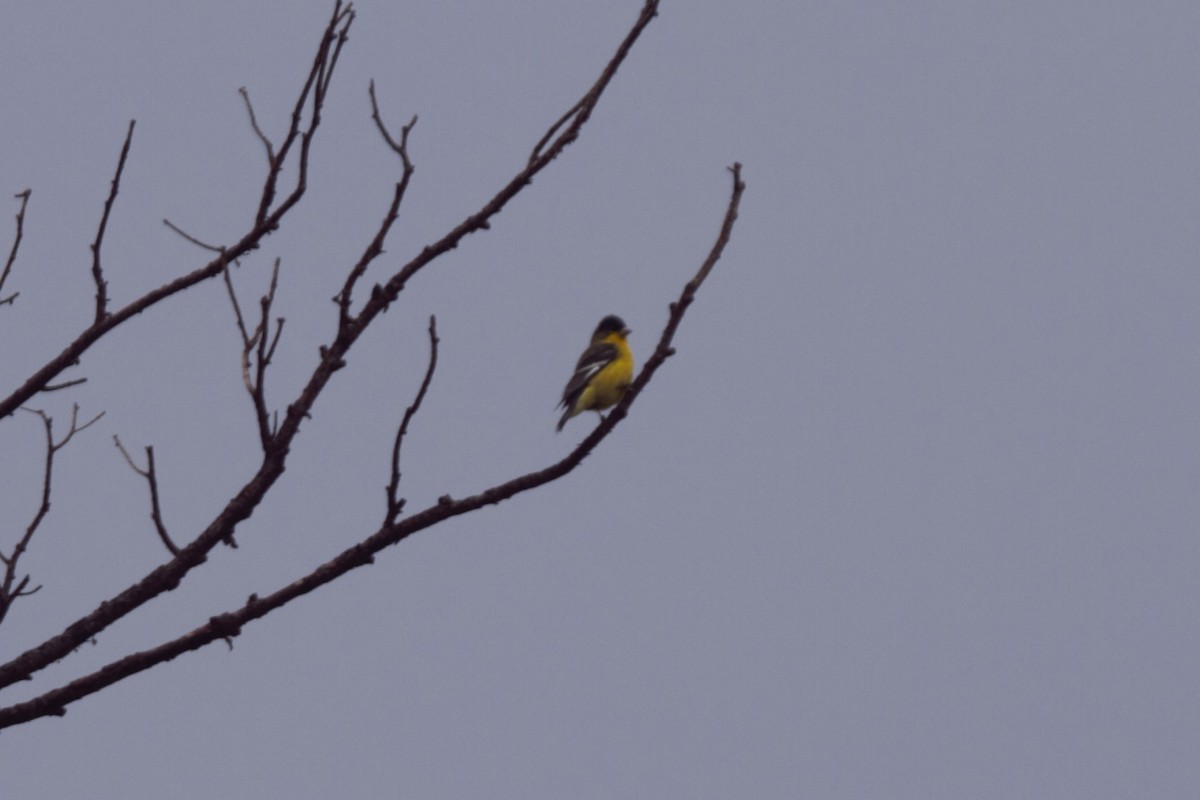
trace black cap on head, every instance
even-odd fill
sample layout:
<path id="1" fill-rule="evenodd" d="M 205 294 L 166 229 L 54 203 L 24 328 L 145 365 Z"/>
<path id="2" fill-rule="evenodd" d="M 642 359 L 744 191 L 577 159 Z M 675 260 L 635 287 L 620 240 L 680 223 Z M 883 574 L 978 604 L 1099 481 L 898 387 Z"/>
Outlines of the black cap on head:
<path id="1" fill-rule="evenodd" d="M 596 330 L 595 334 L 604 334 L 618 332 L 623 332 L 627 330 L 625 323 L 621 318 L 615 315 L 608 315 L 601 320 Z"/>

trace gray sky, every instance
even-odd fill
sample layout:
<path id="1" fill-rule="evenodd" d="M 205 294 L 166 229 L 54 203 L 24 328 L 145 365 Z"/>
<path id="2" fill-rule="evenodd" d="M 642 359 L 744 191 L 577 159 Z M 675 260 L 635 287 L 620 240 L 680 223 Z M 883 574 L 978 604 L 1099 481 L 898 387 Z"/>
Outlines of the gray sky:
<path id="1" fill-rule="evenodd" d="M 404 450 L 409 510 L 486 487 L 559 458 L 595 424 L 581 417 L 556 437 L 554 403 L 590 330 L 604 313 L 622 314 L 644 359 L 673 299 L 712 244 L 729 192 L 728 164 L 743 161 L 748 187 L 731 246 L 684 321 L 673 357 L 606 444 L 565 480 L 406 541 L 366 568 L 246 628 L 232 651 L 217 645 L 149 671 L 46 719 L 0 733 L 4 795 L 23 798 L 626 797 L 1181 798 L 1200 786 L 1200 492 L 1200 377 L 1196 361 L 1200 198 L 1200 10 L 1188 2 L 665 3 L 578 142 L 494 222 L 412 283 L 319 402 L 278 488 L 239 533 L 240 550 L 220 549 L 185 585 L 2 699 L 11 703 L 179 632 L 311 569 L 379 524 L 391 434 L 422 377 L 427 315 L 438 314 L 441 366 Z M 264 164 L 236 90 L 246 85 L 268 135 L 280 135 L 330 4 L 258 0 L 199 4 L 8 2 L 0 12 L 0 242 L 7 253 L 18 190 L 33 188 L 12 306 L 0 308 L 0 384 L 6 392 L 62 347 L 92 312 L 89 248 L 128 119 L 138 124 L 105 255 L 114 304 L 200 265 L 206 257 L 160 224 L 164 216 L 205 240 L 228 241 L 251 219 Z M 236 275 L 245 303 L 262 291 L 272 259 L 283 259 L 279 312 L 289 319 L 268 396 L 285 405 L 335 326 L 331 297 L 384 213 L 398 167 L 370 123 L 366 86 L 372 76 L 392 126 L 421 115 L 410 146 L 418 171 L 377 279 L 473 211 L 516 171 L 542 133 L 592 82 L 637 13 L 638 2 L 362 3 L 317 142 L 308 198 Z M 155 446 L 171 532 L 189 539 L 251 473 L 258 457 L 231 311 L 213 282 L 143 315 L 91 351 L 78 371 L 89 383 L 39 400 L 48 411 L 108 414 L 61 453 L 53 511 L 26 562 L 44 590 L 16 607 L 0 633 L 0 659 L 44 639 L 162 562 L 142 486 L 111 445 Z M 0 424 L 0 544 L 6 552 L 36 506 L 41 428 L 25 413 Z"/>

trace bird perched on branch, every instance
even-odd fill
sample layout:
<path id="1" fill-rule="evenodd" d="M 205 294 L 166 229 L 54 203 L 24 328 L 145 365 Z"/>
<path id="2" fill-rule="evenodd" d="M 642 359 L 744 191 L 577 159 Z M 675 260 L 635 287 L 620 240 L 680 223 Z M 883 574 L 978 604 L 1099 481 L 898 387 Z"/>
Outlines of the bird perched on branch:
<path id="1" fill-rule="evenodd" d="M 569 418 L 588 410 L 600 411 L 618 404 L 632 381 L 634 362 L 632 353 L 626 340 L 631 332 L 620 317 L 610 315 L 603 318 L 592 335 L 590 344 L 578 360 L 574 373 L 565 387 L 559 407 L 566 408 L 556 429 L 560 432 Z"/>

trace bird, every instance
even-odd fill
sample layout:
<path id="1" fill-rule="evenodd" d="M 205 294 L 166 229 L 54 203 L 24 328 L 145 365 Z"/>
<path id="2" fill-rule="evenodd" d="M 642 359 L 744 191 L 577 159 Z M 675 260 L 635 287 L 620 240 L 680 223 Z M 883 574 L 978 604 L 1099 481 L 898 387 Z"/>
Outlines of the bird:
<path id="1" fill-rule="evenodd" d="M 559 407 L 565 409 L 556 429 L 560 432 L 569 418 L 592 409 L 598 413 L 617 404 L 632 381 L 634 362 L 633 355 L 626 341 L 631 332 L 622 319 L 615 315 L 608 315 L 602 319 L 592 335 L 590 343 L 579 358 L 572 376 L 565 386 Z"/>

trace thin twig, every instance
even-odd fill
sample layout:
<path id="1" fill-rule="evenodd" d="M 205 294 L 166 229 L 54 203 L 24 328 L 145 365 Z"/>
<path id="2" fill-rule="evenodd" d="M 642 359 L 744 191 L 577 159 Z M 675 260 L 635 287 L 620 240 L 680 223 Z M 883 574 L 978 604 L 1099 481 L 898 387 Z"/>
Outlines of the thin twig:
<path id="1" fill-rule="evenodd" d="M 101 263 L 101 249 L 111 211 L 118 193 L 121 179 L 130 147 L 136 121 L 131 120 L 129 125 L 116 170 L 110 186 L 110 192 L 105 202 L 101 219 L 96 236 L 91 248 L 93 254 L 92 273 L 96 287 L 95 322 L 100 323 L 107 316 L 107 282 L 104 278 Z"/>
<path id="2" fill-rule="evenodd" d="M 285 318 L 279 316 L 275 321 L 276 323 L 275 332 L 271 339 L 270 345 L 265 354 L 260 357 L 260 364 L 264 366 L 270 364 L 273 359 L 275 351 L 281 337 L 283 327 L 285 323 Z"/>
<path id="3" fill-rule="evenodd" d="M 49 393 L 85 383 L 87 380 L 86 376 L 81 378 L 73 379 L 54 384 L 49 384 L 43 387 L 40 391 L 43 393 Z"/>
<path id="4" fill-rule="evenodd" d="M 235 316 L 235 323 L 243 343 L 241 358 L 241 369 L 244 387 L 252 399 L 255 391 L 250 372 L 250 360 L 249 355 L 252 351 L 254 342 L 245 325 L 244 319 L 236 293 L 231 280 L 230 272 L 226 263 L 223 273 L 223 279 Z"/>
<path id="5" fill-rule="evenodd" d="M 21 201 L 19 209 L 16 215 L 16 230 L 15 237 L 3 269 L 0 273 L 0 295 L 2 295 L 4 285 L 8 278 L 16 259 L 23 236 L 23 226 L 26 207 L 31 194 L 31 189 L 26 189 L 14 196 Z M 19 291 L 5 298 L 0 298 L 0 305 L 11 305 L 19 295 Z"/>
<path id="6" fill-rule="evenodd" d="M 173 557 L 179 555 L 180 550 L 174 543 L 169 535 L 162 516 L 157 481 L 153 447 L 148 445 L 145 449 L 147 456 L 147 469 L 138 467 L 117 436 L 113 435 L 114 443 L 131 469 L 146 480 L 148 484 L 151 498 L 151 517 L 161 541 Z"/>
<path id="7" fill-rule="evenodd" d="M 201 240 L 186 232 L 168 219 L 164 217 L 163 223 L 174 232 L 187 241 L 201 248 L 212 252 L 219 253 L 225 252 L 222 247 L 209 244 Z"/>
<path id="8" fill-rule="evenodd" d="M 231 278 L 227 262 L 222 270 L 222 277 L 235 314 L 235 321 L 243 342 L 244 348 L 249 349 L 252 345 L 249 336 Z M 243 365 L 244 378 L 249 389 L 248 365 Z"/>
<path id="9" fill-rule="evenodd" d="M 397 495 L 401 478 L 400 459 L 402 443 L 407 433 L 410 422 L 419 409 L 430 385 L 436 367 L 439 341 L 436 331 L 436 318 L 431 314 L 429 323 L 430 355 L 428 366 L 421 384 L 414 400 L 406 409 L 394 440 L 391 462 L 391 478 L 386 490 L 387 500 L 385 519 L 385 524 L 393 523 L 401 513 L 406 501 Z"/>
<path id="10" fill-rule="evenodd" d="M 553 124 L 550 127 L 534 147 L 529 158 L 529 163 L 532 163 L 539 158 L 545 146 L 571 117 L 578 112 L 590 96 L 590 93 L 579 100 Z"/>
<path id="11" fill-rule="evenodd" d="M 243 99 L 250 121 L 253 130 L 265 148 L 269 168 L 274 168 L 275 162 L 275 155 L 273 145 L 261 129 L 258 123 L 254 109 L 250 100 L 248 90 L 243 86 L 238 90 Z"/>
<path id="12" fill-rule="evenodd" d="M 253 397 L 260 434 L 260 442 L 265 452 L 274 436 L 273 427 L 270 422 L 265 395 L 266 374 L 282 332 L 285 321 L 282 317 L 277 318 L 274 336 L 269 336 L 270 315 L 277 289 L 281 260 L 277 257 L 274 262 L 268 291 L 260 299 L 260 319 L 254 335 L 257 340 L 256 371 Z"/>

